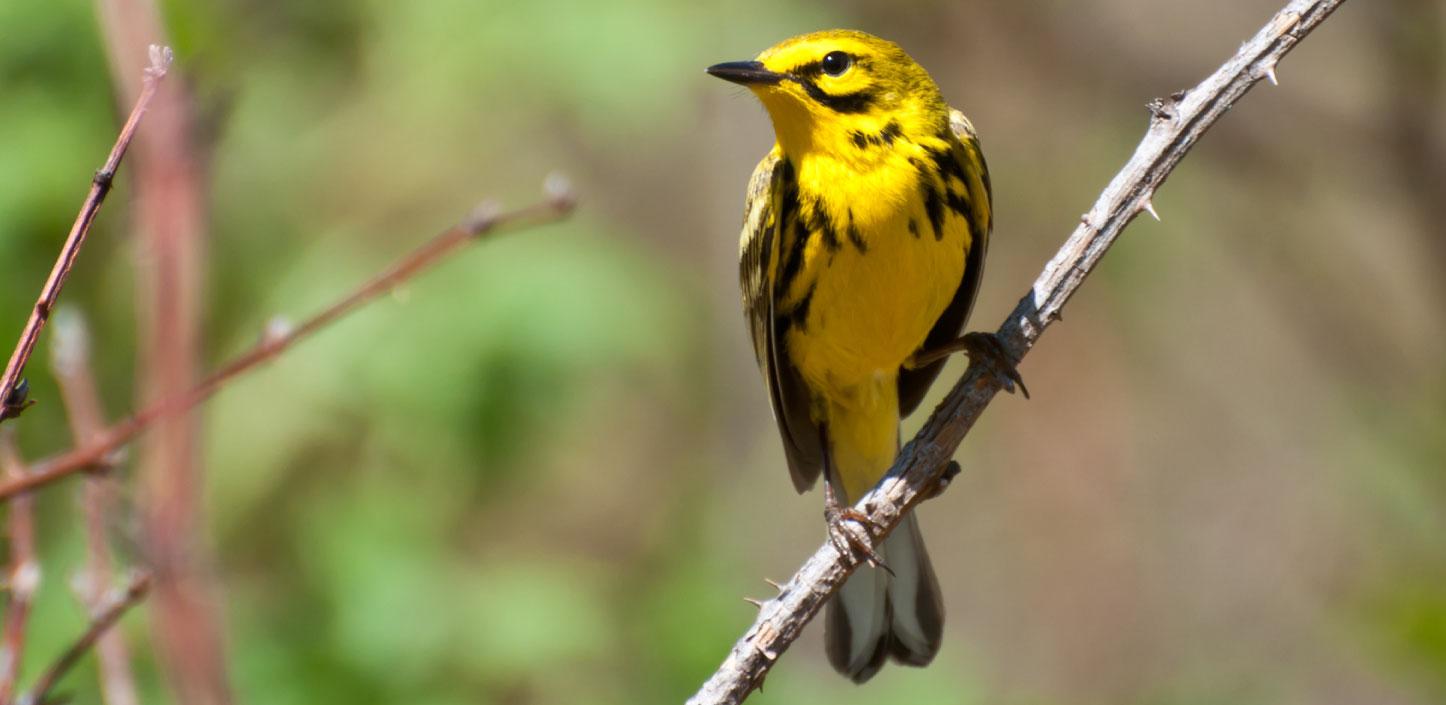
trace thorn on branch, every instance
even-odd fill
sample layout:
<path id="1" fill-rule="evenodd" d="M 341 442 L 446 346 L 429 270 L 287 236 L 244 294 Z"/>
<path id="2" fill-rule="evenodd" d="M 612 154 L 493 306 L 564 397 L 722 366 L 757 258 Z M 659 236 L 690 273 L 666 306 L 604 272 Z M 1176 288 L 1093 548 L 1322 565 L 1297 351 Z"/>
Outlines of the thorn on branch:
<path id="1" fill-rule="evenodd" d="M 1143 202 L 1142 209 L 1154 218 L 1158 223 L 1161 219 L 1154 207 L 1151 198 L 1147 197 Z"/>
<path id="2" fill-rule="evenodd" d="M 744 596 L 742 599 L 749 604 L 753 605 L 756 608 L 761 609 L 764 603 L 756 598 L 748 597 Z"/>
<path id="3" fill-rule="evenodd" d="M 1270 57 L 1261 65 L 1261 72 L 1266 79 L 1274 86 L 1278 86 L 1279 82 L 1276 73 L 1276 68 L 1278 61 L 1275 57 Z"/>

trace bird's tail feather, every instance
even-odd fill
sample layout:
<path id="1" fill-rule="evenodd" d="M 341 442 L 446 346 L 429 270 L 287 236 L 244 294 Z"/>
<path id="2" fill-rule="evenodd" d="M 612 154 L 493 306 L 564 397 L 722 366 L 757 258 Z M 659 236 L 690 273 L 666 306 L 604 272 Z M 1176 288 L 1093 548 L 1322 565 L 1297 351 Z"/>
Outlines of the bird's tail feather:
<path id="1" fill-rule="evenodd" d="M 878 671 L 889 656 L 906 665 L 923 666 L 931 662 L 938 651 L 942 634 L 943 608 L 938 585 L 915 517 L 911 512 L 880 546 L 880 556 L 892 571 L 892 575 L 880 568 L 861 566 L 849 579 L 829 603 L 825 620 L 825 641 L 828 658 L 836 670 L 858 683 L 865 682 Z"/>

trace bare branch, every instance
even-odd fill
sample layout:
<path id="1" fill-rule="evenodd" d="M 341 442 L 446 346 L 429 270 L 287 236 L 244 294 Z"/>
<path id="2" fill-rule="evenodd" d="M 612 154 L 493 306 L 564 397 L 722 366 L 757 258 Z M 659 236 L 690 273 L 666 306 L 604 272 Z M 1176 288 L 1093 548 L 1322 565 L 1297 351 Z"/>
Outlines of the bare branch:
<path id="1" fill-rule="evenodd" d="M 1293 0 L 1221 67 L 1193 89 L 1151 102 L 1151 124 L 1136 152 L 1110 183 L 998 331 L 999 339 L 1016 362 L 1029 351 L 1129 222 L 1142 212 L 1152 211 L 1151 196 L 1209 127 L 1234 105 L 1258 80 L 1272 76 L 1279 60 L 1341 5 L 1345 0 Z M 714 674 L 688 702 L 692 705 L 740 703 L 758 686 L 780 654 L 793 642 L 807 623 L 851 573 L 855 565 L 826 541 L 771 601 L 764 604 L 757 617 Z M 887 533 L 898 523 L 903 514 L 928 496 L 953 453 L 1002 385 L 983 365 L 974 363 L 931 415 L 924 427 L 900 453 L 890 473 L 855 505 Z"/>
<path id="2" fill-rule="evenodd" d="M 0 380 L 0 422 L 17 415 L 28 405 L 20 378 L 41 332 L 57 302 L 65 282 L 78 256 L 94 220 L 112 185 L 114 177 L 131 143 L 140 122 L 170 64 L 171 52 L 169 48 L 153 46 L 151 50 L 152 65 L 146 69 L 141 92 L 104 165 L 93 177 L 90 190 L 36 302 Z"/>
<path id="3" fill-rule="evenodd" d="M 9 599 L 5 614 L 3 640 L 0 644 L 0 703 L 10 703 L 19 678 L 31 605 L 40 583 L 41 571 L 36 555 L 33 510 L 33 498 L 23 495 L 17 497 L 11 502 L 8 523 L 9 540 L 11 553 L 8 573 Z M 0 430 L 0 461 L 7 479 L 22 479 L 28 471 L 15 446 L 13 433 Z"/>
<path id="4" fill-rule="evenodd" d="M 56 315 L 52 330 L 51 363 L 72 432 L 73 442 L 79 445 L 98 439 L 104 431 L 105 417 L 93 371 L 90 336 L 84 319 L 79 312 L 62 308 Z M 87 562 L 75 579 L 75 588 L 83 604 L 92 612 L 102 610 L 112 577 L 112 559 L 108 536 L 111 509 L 114 505 L 118 490 L 116 478 L 108 474 L 97 473 L 87 476 L 80 496 L 86 526 Z M 112 631 L 99 637 L 95 649 L 98 657 L 102 695 L 106 705 L 135 705 L 139 702 L 126 643 L 121 633 Z"/>
<path id="5" fill-rule="evenodd" d="M 312 335 L 361 306 L 388 292 L 449 256 L 466 244 L 489 234 L 555 222 L 570 213 L 575 203 L 570 192 L 560 192 L 530 206 L 507 212 L 490 212 L 480 209 L 458 225 L 448 229 L 297 326 L 268 326 L 268 332 L 255 346 L 239 355 L 183 394 L 156 402 L 108 428 L 93 441 L 34 464 L 33 471 L 24 477 L 0 482 L 0 501 L 82 471 L 88 471 L 103 463 L 108 455 L 134 438 L 159 418 L 192 408 L 238 377 L 281 354 L 297 342 Z"/>
<path id="6" fill-rule="evenodd" d="M 87 629 L 54 663 L 50 665 L 26 694 L 16 701 L 18 705 L 42 705 L 50 692 L 59 681 L 112 626 L 129 610 L 145 598 L 150 586 L 150 579 L 147 574 L 139 573 L 132 577 L 126 588 L 111 595 L 102 609 L 95 612 Z"/>

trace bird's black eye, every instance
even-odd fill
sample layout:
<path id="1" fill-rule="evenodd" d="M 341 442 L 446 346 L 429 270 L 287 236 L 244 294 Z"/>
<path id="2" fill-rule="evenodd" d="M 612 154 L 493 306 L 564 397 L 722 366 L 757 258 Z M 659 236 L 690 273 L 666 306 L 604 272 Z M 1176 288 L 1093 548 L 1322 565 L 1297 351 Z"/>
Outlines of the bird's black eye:
<path id="1" fill-rule="evenodd" d="M 842 74 L 850 68 L 853 62 L 852 57 L 847 53 L 840 51 L 834 51 L 826 54 L 822 61 L 822 68 L 825 73 L 831 76 L 838 76 Z"/>

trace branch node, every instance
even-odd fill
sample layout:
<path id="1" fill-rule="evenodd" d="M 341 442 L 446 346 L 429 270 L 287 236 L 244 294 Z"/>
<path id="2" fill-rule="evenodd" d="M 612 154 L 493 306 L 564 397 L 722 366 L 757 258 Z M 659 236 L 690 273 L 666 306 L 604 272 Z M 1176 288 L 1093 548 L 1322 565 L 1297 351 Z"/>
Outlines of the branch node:
<path id="1" fill-rule="evenodd" d="M 150 64 L 145 70 L 145 77 L 150 80 L 158 80 L 166 76 L 174 60 L 174 52 L 169 46 L 152 44 L 148 48 L 148 52 Z"/>
<path id="2" fill-rule="evenodd" d="M 573 209 L 577 203 L 574 190 L 570 180 L 560 172 L 553 172 L 545 178 L 543 186 L 544 192 L 552 206 L 562 212 L 567 212 Z"/>
<path id="3" fill-rule="evenodd" d="M 489 198 L 478 203 L 461 222 L 460 227 L 463 231 L 471 235 L 477 235 L 493 226 L 501 212 L 501 206 L 496 200 Z"/>
<path id="4" fill-rule="evenodd" d="M 27 560 L 17 566 L 11 578 L 10 585 L 11 591 L 25 600 L 37 592 L 42 581 L 42 570 L 37 561 Z"/>
<path id="5" fill-rule="evenodd" d="M 277 315 L 270 318 L 266 323 L 263 329 L 260 344 L 268 348 L 282 344 L 294 334 L 295 326 L 286 316 Z"/>

